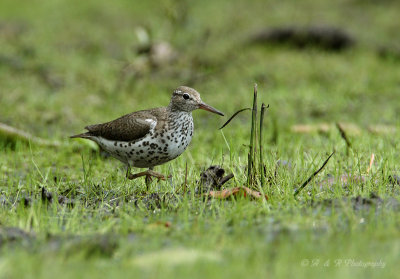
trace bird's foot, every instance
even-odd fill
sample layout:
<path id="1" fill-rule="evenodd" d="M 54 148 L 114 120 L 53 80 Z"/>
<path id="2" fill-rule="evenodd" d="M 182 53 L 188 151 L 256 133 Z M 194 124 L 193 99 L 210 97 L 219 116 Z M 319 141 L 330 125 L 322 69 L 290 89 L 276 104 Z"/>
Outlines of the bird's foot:
<path id="1" fill-rule="evenodd" d="M 146 183 L 148 179 L 151 183 L 151 177 L 155 177 L 159 180 L 166 180 L 166 177 L 162 174 L 149 169 L 150 170 L 148 170 L 134 174 L 127 174 L 127 178 L 131 180 L 144 176 L 146 176 Z"/>
<path id="2" fill-rule="evenodd" d="M 153 180 L 152 177 L 154 177 L 158 179 L 158 181 L 162 180 L 166 180 L 166 177 L 162 174 L 161 174 L 150 169 L 148 170 L 134 174 L 127 172 L 127 178 L 131 180 L 144 176 L 145 176 L 145 183 L 147 188 L 147 192 L 149 190 L 149 186 Z M 168 176 L 169 179 L 172 176 Z"/>

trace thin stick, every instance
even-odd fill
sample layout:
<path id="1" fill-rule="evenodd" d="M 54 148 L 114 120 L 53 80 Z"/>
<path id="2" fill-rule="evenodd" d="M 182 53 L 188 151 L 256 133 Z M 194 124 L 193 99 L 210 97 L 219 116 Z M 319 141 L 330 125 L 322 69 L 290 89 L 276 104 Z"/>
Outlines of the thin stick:
<path id="1" fill-rule="evenodd" d="M 335 152 L 332 152 L 329 157 L 328 157 L 320 168 L 316 171 L 295 191 L 294 196 L 296 197 L 300 192 L 315 176 L 323 169 Z"/>
<path id="2" fill-rule="evenodd" d="M 240 113 L 246 110 L 250 110 L 250 108 L 244 108 L 234 113 L 228 120 L 229 121 L 227 121 L 218 129 L 222 129 L 230 123 L 233 118 L 237 116 Z"/>
<path id="3" fill-rule="evenodd" d="M 222 178 L 219 183 L 219 186 L 221 186 L 234 177 L 234 175 L 235 174 L 231 173 L 227 175 Z"/>

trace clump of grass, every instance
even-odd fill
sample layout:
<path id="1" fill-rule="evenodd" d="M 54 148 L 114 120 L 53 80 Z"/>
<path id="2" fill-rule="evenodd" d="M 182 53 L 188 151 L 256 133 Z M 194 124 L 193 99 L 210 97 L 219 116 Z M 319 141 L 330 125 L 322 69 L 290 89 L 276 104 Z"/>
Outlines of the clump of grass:
<path id="1" fill-rule="evenodd" d="M 254 88 L 252 112 L 251 124 L 250 128 L 249 151 L 248 156 L 247 183 L 246 183 L 248 187 L 253 187 L 262 189 L 265 184 L 265 166 L 263 162 L 263 123 L 266 109 L 270 106 L 262 103 L 260 111 L 260 115 L 258 119 L 257 84 L 255 84 Z M 241 112 L 246 110 L 250 110 L 250 108 L 245 108 L 240 110 L 233 114 L 231 118 L 219 129 L 221 129 L 228 125 L 234 117 L 235 117 Z"/>
<path id="2" fill-rule="evenodd" d="M 248 164 L 247 185 L 255 187 L 260 186 L 261 190 L 265 183 L 265 175 L 263 157 L 263 123 L 265 114 L 265 110 L 269 107 L 262 103 L 260 111 L 260 115 L 258 119 L 257 88 L 257 83 L 254 87 L 253 104 L 252 111 L 251 128 L 249 149 L 248 160 Z"/>
<path id="3" fill-rule="evenodd" d="M 251 128 L 250 139 L 249 147 L 248 162 L 248 171 L 247 182 L 248 186 L 252 186 L 254 184 L 256 176 L 256 171 L 254 168 L 256 159 L 255 154 L 256 156 L 256 140 L 257 128 L 256 124 L 257 120 L 257 84 L 255 84 L 254 89 L 253 105 L 252 110 Z"/>
<path id="4" fill-rule="evenodd" d="M 247 181 L 246 183 L 248 187 L 258 188 L 262 194 L 265 183 L 265 174 L 266 172 L 263 157 L 264 145 L 263 136 L 263 125 L 266 109 L 270 107 L 262 103 L 260 111 L 260 115 L 258 118 L 258 105 L 257 98 L 258 98 L 257 84 L 254 85 L 252 115 L 250 129 L 250 135 L 248 159 L 247 170 Z M 294 197 L 296 197 L 313 179 L 326 165 L 334 153 L 333 151 L 324 162 L 321 167 L 317 170 L 304 182 L 294 191 Z M 245 108 L 236 112 L 220 129 L 224 128 L 235 117 L 241 112 L 251 108 Z M 345 142 L 348 142 L 347 137 Z"/>

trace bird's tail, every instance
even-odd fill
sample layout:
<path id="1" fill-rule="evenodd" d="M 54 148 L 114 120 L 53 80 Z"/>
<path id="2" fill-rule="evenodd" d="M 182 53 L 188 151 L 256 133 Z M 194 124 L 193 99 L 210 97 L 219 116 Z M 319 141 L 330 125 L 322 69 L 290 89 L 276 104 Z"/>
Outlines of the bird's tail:
<path id="1" fill-rule="evenodd" d="M 69 137 L 71 138 L 84 138 L 89 139 L 93 136 L 89 133 L 91 132 L 88 132 L 79 134 L 75 135 Z"/>

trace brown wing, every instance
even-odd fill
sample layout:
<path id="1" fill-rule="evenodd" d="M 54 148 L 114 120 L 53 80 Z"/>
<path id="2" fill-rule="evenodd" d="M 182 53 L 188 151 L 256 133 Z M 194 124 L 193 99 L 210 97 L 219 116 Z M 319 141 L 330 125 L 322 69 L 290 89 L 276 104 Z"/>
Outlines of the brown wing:
<path id="1" fill-rule="evenodd" d="M 152 123 L 149 119 L 153 120 L 157 124 L 159 116 L 162 115 L 163 108 L 156 108 L 156 109 L 134 112 L 123 116 L 115 120 L 106 123 L 91 125 L 84 128 L 90 132 L 86 133 L 92 136 L 100 136 L 109 140 L 130 141 L 134 141 L 144 137 L 150 132 L 151 127 Z"/>

